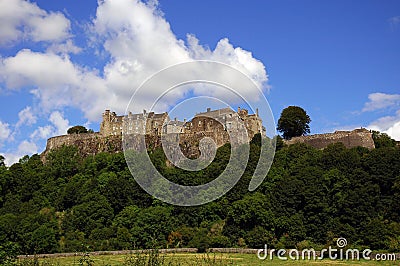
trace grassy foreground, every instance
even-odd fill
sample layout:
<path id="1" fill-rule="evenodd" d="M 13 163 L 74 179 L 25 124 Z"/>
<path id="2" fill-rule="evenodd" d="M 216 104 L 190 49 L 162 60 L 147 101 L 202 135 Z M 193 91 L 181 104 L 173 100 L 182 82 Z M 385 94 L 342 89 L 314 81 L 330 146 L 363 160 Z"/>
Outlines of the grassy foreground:
<path id="1" fill-rule="evenodd" d="M 214 265 L 218 266 L 233 265 L 244 265 L 248 266 L 257 265 L 328 265 L 366 265 L 370 266 L 377 265 L 400 265 L 400 261 L 370 261 L 362 260 L 358 261 L 320 260 L 313 261 L 305 260 L 295 261 L 291 260 L 283 261 L 278 259 L 270 260 L 259 260 L 255 254 L 230 254 L 212 253 L 208 254 L 186 253 L 177 253 L 175 254 L 143 254 L 121 255 L 101 255 L 97 256 L 83 255 L 79 255 L 72 257 L 46 258 L 42 259 L 33 258 L 27 259 L 19 259 L 18 264 L 22 266 L 31 266 L 72 265 L 83 265 L 88 266 L 95 265 L 104 266 L 108 265 L 145 266 L 190 266 L 194 265 L 203 266 Z"/>

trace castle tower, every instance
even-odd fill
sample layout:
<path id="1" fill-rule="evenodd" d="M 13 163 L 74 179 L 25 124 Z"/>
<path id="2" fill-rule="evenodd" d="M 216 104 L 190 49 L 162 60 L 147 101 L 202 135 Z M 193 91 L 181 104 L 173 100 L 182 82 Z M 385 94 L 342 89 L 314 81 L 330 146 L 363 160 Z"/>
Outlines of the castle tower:
<path id="1" fill-rule="evenodd" d="M 111 114 L 110 110 L 105 110 L 105 111 L 102 115 L 102 121 L 100 127 L 100 132 L 103 136 L 107 136 L 111 134 Z"/>

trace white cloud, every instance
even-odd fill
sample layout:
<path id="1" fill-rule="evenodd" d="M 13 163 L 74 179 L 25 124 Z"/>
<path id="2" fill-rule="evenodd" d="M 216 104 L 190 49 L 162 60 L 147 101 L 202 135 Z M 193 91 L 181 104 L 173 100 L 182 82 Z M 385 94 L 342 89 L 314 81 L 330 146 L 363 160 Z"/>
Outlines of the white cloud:
<path id="1" fill-rule="evenodd" d="M 120 113 L 124 112 L 130 98 L 135 89 L 147 78 L 163 68 L 180 63 L 199 59 L 214 60 L 228 64 L 248 74 L 262 88 L 267 89 L 266 83 L 268 79 L 265 68 L 262 62 L 254 58 L 252 54 L 239 47 L 234 47 L 227 38 L 220 40 L 214 50 L 202 46 L 193 35 L 188 35 L 186 43 L 175 36 L 169 24 L 165 19 L 158 8 L 156 1 L 151 1 L 147 4 L 137 0 L 107 0 L 99 2 L 96 15 L 91 24 L 92 35 L 88 37 L 99 47 L 107 52 L 110 59 L 102 70 L 94 70 L 75 64 L 67 54 L 81 52 L 71 41 L 60 44 L 50 46 L 46 52 L 36 52 L 26 49 L 19 51 L 15 56 L 0 59 L 0 80 L 10 89 L 30 88 L 33 95 L 39 99 L 41 108 L 48 112 L 61 109 L 67 105 L 81 109 L 89 121 L 99 121 L 102 112 L 107 108 L 114 110 Z M 166 91 L 165 82 L 160 81 L 154 88 L 144 93 L 137 108 L 141 110 L 151 105 L 156 98 Z M 184 88 L 180 88 L 167 96 L 163 103 L 165 108 L 171 106 L 184 95 Z M 259 91 L 242 86 L 240 93 L 250 99 L 259 96 Z M 217 96 L 215 91 L 198 90 L 197 93 L 204 92 Z M 39 9 L 38 13 L 42 12 L 35 4 L 24 4 Z M 190 74 L 184 71 L 178 75 L 184 76 Z M 16 3 L 22 4 L 21 1 L 12 0 Z M 216 76 L 217 72 L 209 72 Z M 231 80 L 236 80 L 232 75 Z"/>
<path id="2" fill-rule="evenodd" d="M 376 130 L 387 134 L 394 139 L 400 140 L 400 110 L 396 108 L 400 107 L 400 94 L 373 93 L 368 95 L 369 102 L 365 103 L 362 112 L 368 112 L 381 110 L 392 111 L 395 107 L 397 111 L 394 115 L 389 115 L 381 117 L 370 123 L 367 127 L 372 130 Z"/>
<path id="3" fill-rule="evenodd" d="M 29 125 L 35 124 L 37 120 L 37 119 L 36 115 L 32 112 L 32 110 L 30 106 L 27 106 L 27 107 L 20 111 L 18 114 L 19 119 L 16 125 L 17 128 L 24 124 Z"/>
<path id="4" fill-rule="evenodd" d="M 59 54 L 77 54 L 81 52 L 82 50 L 81 48 L 76 46 L 73 42 L 72 40 L 68 40 L 64 43 L 55 43 L 48 47 L 47 51 L 52 53 Z"/>
<path id="5" fill-rule="evenodd" d="M 38 153 L 38 149 L 37 145 L 33 142 L 26 140 L 24 140 L 19 144 L 17 149 L 15 152 L 5 153 L 4 154 L 5 160 L 5 164 L 9 166 L 19 161 L 19 159 L 26 155 L 31 155 L 37 153 Z"/>
<path id="6" fill-rule="evenodd" d="M 17 53 L 14 57 L 10 57 L 3 59 L 0 68 L 1 72 L 8 88 L 19 88 L 25 86 L 35 86 L 39 87 L 43 90 L 51 89 L 58 93 L 57 88 L 61 89 L 69 85 L 74 85 L 79 83 L 79 73 L 73 63 L 66 57 L 62 57 L 54 54 L 50 54 L 34 52 L 28 49 L 23 49 Z M 57 97 L 59 101 L 64 97 Z"/>
<path id="7" fill-rule="evenodd" d="M 263 88 L 263 83 L 267 81 L 268 79 L 263 63 L 253 57 L 251 52 L 246 51 L 239 47 L 235 48 L 230 44 L 228 39 L 225 38 L 219 41 L 214 51 L 212 51 L 207 47 L 199 45 L 199 40 L 193 35 L 187 35 L 188 41 L 189 50 L 190 54 L 193 59 L 204 59 L 221 62 L 225 63 L 240 70 L 251 77 L 256 83 L 259 87 Z"/>
<path id="8" fill-rule="evenodd" d="M 61 135 L 66 134 L 69 127 L 69 122 L 67 119 L 63 118 L 63 115 L 58 111 L 54 111 L 56 112 L 51 113 L 49 120 L 54 126 L 56 130 L 57 131 L 55 131 L 57 135 Z"/>
<path id="9" fill-rule="evenodd" d="M 2 146 L 3 142 L 4 141 L 8 139 L 10 137 L 11 131 L 9 127 L 9 124 L 5 123 L 1 121 L 0 122 L 0 147 Z"/>
<path id="10" fill-rule="evenodd" d="M 25 49 L 17 53 L 14 57 L 10 57 L 3 59 L 0 63 L 0 77 L 9 89 L 18 89 L 26 86 L 34 88 L 30 91 L 40 100 L 40 104 L 44 111 L 49 111 L 67 106 L 72 106 L 82 109 L 93 121 L 100 117 L 102 108 L 105 104 L 107 97 L 107 90 L 103 80 L 97 76 L 95 72 L 80 67 L 72 62 L 69 57 L 50 53 L 40 53 Z M 100 108 L 96 107 L 97 104 L 102 104 Z"/>
<path id="11" fill-rule="evenodd" d="M 45 126 L 41 126 L 36 129 L 30 136 L 31 139 L 36 139 L 38 138 L 43 139 L 47 139 L 52 136 L 54 136 L 54 131 L 55 133 L 54 127 L 51 126 L 51 125 L 47 125 Z"/>
<path id="12" fill-rule="evenodd" d="M 382 117 L 374 121 L 368 125 L 368 129 L 376 130 L 381 132 L 386 133 L 394 139 L 400 141 L 400 110 L 398 110 L 394 116 L 388 116 Z"/>
<path id="13" fill-rule="evenodd" d="M 110 102 L 118 111 L 124 108 L 133 91 L 147 78 L 156 72 L 169 66 L 198 59 L 219 61 L 235 67 L 249 75 L 261 87 L 266 88 L 265 84 L 268 78 L 263 64 L 258 60 L 252 57 L 251 53 L 229 43 L 227 38 L 220 40 L 214 50 L 200 45 L 198 40 L 192 35 L 187 35 L 187 44 L 175 36 L 168 23 L 159 11 L 156 3 L 146 4 L 139 1 L 115 0 L 101 2 L 97 10 L 96 17 L 93 22 L 93 27 L 100 40 L 103 35 L 104 47 L 112 59 L 106 66 L 104 70 L 104 77 L 108 88 L 112 90 L 114 96 Z M 152 89 L 143 94 L 140 103 L 144 106 L 137 106 L 138 111 L 150 103 L 167 89 L 167 81 L 161 81 L 154 85 Z M 165 106 L 172 105 L 179 98 L 183 96 L 184 87 L 164 99 Z M 247 88 L 242 88 L 241 94 L 249 98 L 260 93 Z M 178 74 L 183 77 L 191 75 L 190 70 L 183 70 Z M 217 72 L 210 71 L 211 74 L 217 75 Z M 231 77 L 232 81 L 237 77 Z"/>
<path id="14" fill-rule="evenodd" d="M 24 155 L 29 154 L 37 153 L 37 147 L 35 143 L 24 140 L 19 144 L 18 149 L 19 152 Z"/>
<path id="15" fill-rule="evenodd" d="M 369 111 L 373 111 L 386 108 L 400 105 L 400 94 L 394 94 L 376 93 L 368 94 L 369 102 L 365 103 L 364 108 L 361 110 L 364 112 Z"/>
<path id="16" fill-rule="evenodd" d="M 51 125 L 41 126 L 36 129 L 29 137 L 33 140 L 40 138 L 38 139 L 46 139 L 50 137 L 60 135 L 64 135 L 66 134 L 69 127 L 70 127 L 68 119 L 63 118 L 63 114 L 58 111 L 55 111 L 50 114 L 49 119 L 51 123 Z"/>
<path id="17" fill-rule="evenodd" d="M 399 121 L 395 123 L 384 132 L 386 133 L 394 139 L 398 141 L 400 141 L 400 119 Z"/>
<path id="18" fill-rule="evenodd" d="M 0 45 L 8 44 L 23 39 L 30 39 L 34 41 L 60 41 L 64 40 L 70 36 L 70 22 L 61 12 L 48 12 L 40 8 L 34 3 L 23 0 L 0 0 L 0 23 L 1 27 L 0 36 Z"/>

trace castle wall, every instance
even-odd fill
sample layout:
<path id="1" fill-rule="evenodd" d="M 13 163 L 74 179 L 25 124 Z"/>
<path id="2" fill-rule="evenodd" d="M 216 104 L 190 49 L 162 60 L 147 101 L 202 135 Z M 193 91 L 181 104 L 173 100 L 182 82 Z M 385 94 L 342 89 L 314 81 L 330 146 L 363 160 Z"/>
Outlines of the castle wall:
<path id="1" fill-rule="evenodd" d="M 59 148 L 63 146 L 76 146 L 80 155 L 84 157 L 90 155 L 94 155 L 101 152 L 108 152 L 113 153 L 122 151 L 122 138 L 120 135 L 114 136 L 104 136 L 100 133 L 84 133 L 82 134 L 75 134 L 65 135 L 53 137 L 48 139 L 45 151 L 41 155 L 43 162 L 49 153 L 49 152 L 55 149 Z"/>
<path id="2" fill-rule="evenodd" d="M 366 129 L 356 129 L 352 131 L 335 131 L 334 133 L 318 134 L 306 136 L 295 137 L 284 142 L 289 145 L 296 143 L 305 143 L 318 149 L 322 149 L 333 143 L 341 142 L 348 148 L 356 147 L 358 146 L 365 147 L 369 149 L 375 148 L 374 142 L 372 138 L 372 133 Z"/>
<path id="3" fill-rule="evenodd" d="M 48 139 L 46 149 L 41 155 L 43 162 L 48 154 L 52 150 L 65 146 L 76 146 L 80 155 L 84 157 L 102 152 L 107 152 L 114 153 L 123 151 L 122 135 L 115 135 L 105 136 L 101 133 L 87 133 L 83 134 L 73 134 L 54 137 Z M 197 126 L 190 131 L 183 133 L 171 134 L 167 134 L 167 138 L 178 140 L 179 137 L 179 147 L 184 155 L 189 158 L 197 158 L 200 154 L 199 147 L 199 143 L 202 138 L 207 137 L 212 138 L 218 147 L 230 142 L 229 136 L 227 131 L 223 129 L 223 125 L 215 121 L 212 122 L 219 124 L 213 126 L 212 129 L 207 124 L 213 121 L 209 118 L 199 117 L 188 123 L 195 123 Z M 311 135 L 292 138 L 292 139 L 284 142 L 289 145 L 296 143 L 305 143 L 318 149 L 322 149 L 333 143 L 341 142 L 348 148 L 359 146 L 371 149 L 375 148 L 371 133 L 365 129 L 358 129 L 351 131 L 337 131 L 333 133 Z M 148 134 L 145 135 L 145 144 L 139 134 L 133 134 L 124 137 L 129 139 L 128 145 L 131 146 L 125 148 L 141 151 L 146 149 L 160 147 L 162 144 L 160 135 Z M 168 150 L 172 151 L 178 148 L 176 146 L 165 143 Z"/>

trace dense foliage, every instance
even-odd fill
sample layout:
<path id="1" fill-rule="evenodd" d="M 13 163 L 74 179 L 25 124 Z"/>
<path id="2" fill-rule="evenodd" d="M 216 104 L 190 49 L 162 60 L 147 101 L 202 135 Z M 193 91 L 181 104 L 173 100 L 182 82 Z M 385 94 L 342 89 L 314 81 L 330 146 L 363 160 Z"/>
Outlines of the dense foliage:
<path id="1" fill-rule="evenodd" d="M 80 125 L 77 125 L 72 127 L 67 130 L 67 134 L 75 134 L 88 133 L 92 133 L 93 131 L 91 130 L 87 131 L 89 130 L 85 127 Z"/>
<path id="2" fill-rule="evenodd" d="M 291 139 L 292 137 L 296 137 L 304 135 L 310 133 L 310 129 L 309 124 L 311 121 L 311 119 L 303 108 L 296 106 L 287 106 L 282 112 L 278 121 L 277 130 L 282 133 L 284 139 Z"/>
<path id="3" fill-rule="evenodd" d="M 312 247 L 317 248 L 331 244 L 338 237 L 346 237 L 350 245 L 378 250 L 400 250 L 400 148 L 381 146 L 371 151 L 364 148 L 347 149 L 341 144 L 334 144 L 323 150 L 317 150 L 301 143 L 287 147 L 281 145 L 268 176 L 256 192 L 249 192 L 247 188 L 258 159 L 259 146 L 252 142 L 249 164 L 243 176 L 236 186 L 226 195 L 214 202 L 199 207 L 179 207 L 165 204 L 152 198 L 138 186 L 127 168 L 123 153 L 111 154 L 103 153 L 81 159 L 75 147 L 63 147 L 49 154 L 45 165 L 37 154 L 23 159 L 8 168 L 0 161 L 0 249 L 8 249 L 21 254 L 44 253 L 89 250 L 107 250 L 161 247 L 197 247 L 204 250 L 208 247 L 248 247 L 257 248 L 267 244 L 272 248 Z M 215 161 L 207 168 L 198 172 L 186 172 L 166 164 L 165 156 L 160 149 L 149 154 L 159 170 L 171 180 L 185 184 L 203 183 L 209 181 L 222 171 L 229 159 L 230 147 L 226 145 L 218 150 Z"/>

